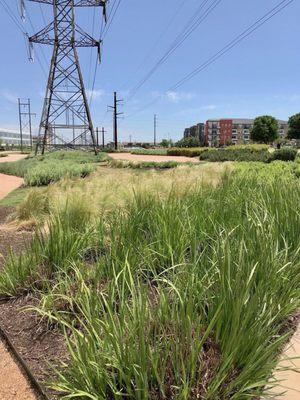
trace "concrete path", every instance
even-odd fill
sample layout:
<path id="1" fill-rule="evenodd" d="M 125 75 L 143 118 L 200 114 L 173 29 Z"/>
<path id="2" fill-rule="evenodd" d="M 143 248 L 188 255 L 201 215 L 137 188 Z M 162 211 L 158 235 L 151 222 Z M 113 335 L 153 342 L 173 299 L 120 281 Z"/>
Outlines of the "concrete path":
<path id="1" fill-rule="evenodd" d="M 0 200 L 4 198 L 12 191 L 18 188 L 23 185 L 24 181 L 23 179 L 18 177 L 2 174 L 0 172 Z"/>
<path id="2" fill-rule="evenodd" d="M 6 349 L 2 342 L 0 340 L 0 372 L 1 370 L 0 379 L 0 400 L 36 400 L 37 398 L 26 379 L 23 375 L 18 365 L 13 358 Z"/>
<path id="3" fill-rule="evenodd" d="M 5 157 L 0 157 L 0 163 L 9 162 L 17 161 L 23 159 L 27 157 L 27 155 L 26 154 L 14 153 L 3 152 L 0 154 L 7 154 L 7 156 Z"/>
<path id="4" fill-rule="evenodd" d="M 300 400 L 300 334 L 300 324 L 298 329 L 287 346 L 285 351 L 282 356 L 278 367 L 287 368 L 290 370 L 286 371 L 280 371 L 275 374 L 276 380 L 280 381 L 279 387 L 274 390 L 274 400 Z M 283 391 L 286 394 L 280 395 Z M 276 394 L 280 396 L 276 398 Z M 288 357 L 291 360 L 287 360 Z"/>
<path id="5" fill-rule="evenodd" d="M 18 188 L 23 185 L 24 181 L 23 179 L 18 177 L 6 175 L 0 173 L 0 200 L 4 198 L 12 191 Z M 3 153 L 8 155 L 5 157 L 0 157 L 0 163 L 7 162 L 12 162 L 20 160 L 25 158 L 28 156 L 25 154 L 4 152 Z"/>
<path id="6" fill-rule="evenodd" d="M 141 155 L 126 153 L 109 153 L 108 155 L 112 158 L 116 160 L 130 161 L 151 162 L 164 162 L 168 161 L 183 162 L 195 162 L 195 163 L 199 162 L 199 158 L 192 158 L 180 156 L 171 156 L 149 155 Z"/>

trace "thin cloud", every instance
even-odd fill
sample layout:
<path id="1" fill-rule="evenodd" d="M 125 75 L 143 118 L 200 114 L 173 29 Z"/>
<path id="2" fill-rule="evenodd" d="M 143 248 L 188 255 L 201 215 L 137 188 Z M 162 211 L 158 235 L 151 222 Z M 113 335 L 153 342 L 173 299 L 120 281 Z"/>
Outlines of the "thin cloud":
<path id="1" fill-rule="evenodd" d="M 0 96 L 11 103 L 17 103 L 18 101 L 19 96 L 15 93 L 8 90 L 1 90 L 0 92 Z"/>
<path id="2" fill-rule="evenodd" d="M 87 91 L 86 89 L 86 93 L 88 98 L 92 97 L 94 99 L 99 99 L 101 98 L 106 94 L 105 91 L 100 89 L 101 90 L 95 90 L 97 89 L 92 90 L 88 89 Z"/>

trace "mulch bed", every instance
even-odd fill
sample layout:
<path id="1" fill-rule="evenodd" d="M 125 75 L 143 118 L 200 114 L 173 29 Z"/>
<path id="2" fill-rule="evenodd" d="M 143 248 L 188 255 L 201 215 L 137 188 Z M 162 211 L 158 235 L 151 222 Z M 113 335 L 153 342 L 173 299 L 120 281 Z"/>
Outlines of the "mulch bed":
<path id="1" fill-rule="evenodd" d="M 8 221 L 10 216 L 12 215 L 16 208 L 10 207 L 0 207 L 0 267 L 2 263 L 3 265 L 4 258 L 8 255 L 11 249 L 16 255 L 23 251 L 30 240 L 32 236 L 32 232 L 29 231 L 9 229 L 6 225 Z"/>
<path id="2" fill-rule="evenodd" d="M 53 400 L 58 398 L 58 394 L 44 385 L 55 377 L 55 373 L 52 368 L 59 367 L 60 362 L 67 361 L 67 350 L 65 341 L 63 335 L 56 329 L 50 330 L 46 322 L 41 320 L 35 311 L 24 310 L 24 307 L 30 307 L 38 305 L 38 300 L 28 295 L 27 296 L 12 300 L 0 303 L 0 326 L 6 333 L 20 355 L 26 363 L 32 372 L 36 380 L 40 383 L 48 397 Z"/>
<path id="3" fill-rule="evenodd" d="M 54 391 L 46 387 L 46 383 L 54 379 L 55 373 L 52 368 L 60 365 L 60 362 L 67 361 L 67 350 L 65 341 L 61 332 L 56 329 L 50 329 L 46 322 L 34 311 L 24 310 L 24 308 L 38 305 L 38 300 L 31 295 L 27 294 L 19 298 L 0 302 L 0 326 L 7 335 L 18 352 L 32 372 L 36 380 L 40 383 L 49 399 L 53 400 L 58 398 L 58 394 Z M 26 248 L 32 236 L 32 232 L 13 230 L 3 228 L 9 216 L 14 212 L 14 208 L 10 207 L 0 207 L 0 270 L 4 260 L 10 250 L 17 254 Z"/>

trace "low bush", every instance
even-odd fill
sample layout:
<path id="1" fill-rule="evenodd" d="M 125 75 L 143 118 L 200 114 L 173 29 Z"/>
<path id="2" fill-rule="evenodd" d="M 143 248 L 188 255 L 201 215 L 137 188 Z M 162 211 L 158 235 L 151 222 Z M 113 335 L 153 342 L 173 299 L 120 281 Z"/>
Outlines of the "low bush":
<path id="1" fill-rule="evenodd" d="M 181 163 L 175 161 L 155 162 L 139 162 L 127 161 L 117 160 L 113 160 L 110 162 L 110 166 L 114 168 L 121 168 L 142 169 L 169 169 L 178 167 Z"/>
<path id="2" fill-rule="evenodd" d="M 295 160 L 297 156 L 297 149 L 296 149 L 289 147 L 283 147 L 283 148 L 276 150 L 272 153 L 271 157 L 271 161 L 275 160 L 290 161 L 295 161 Z"/>
<path id="3" fill-rule="evenodd" d="M 200 156 L 201 153 L 208 150 L 208 148 L 202 147 L 198 147 L 194 148 L 171 148 L 167 150 L 167 155 L 173 156 L 177 156 L 194 157 Z"/>
<path id="4" fill-rule="evenodd" d="M 43 186 L 60 180 L 61 178 L 66 177 L 74 178 L 79 177 L 84 178 L 96 169 L 92 164 L 83 163 L 85 164 L 76 164 L 70 161 L 61 161 L 58 163 L 53 161 L 45 161 L 45 162 L 35 166 L 27 171 L 24 177 L 25 184 L 29 186 Z"/>
<path id="5" fill-rule="evenodd" d="M 58 152 L 49 153 L 42 156 L 30 156 L 22 160 L 14 162 L 0 163 L 0 172 L 7 174 L 23 177 L 26 185 L 33 186 L 42 186 L 59 180 L 64 177 L 68 176 L 72 178 L 79 177 L 85 177 L 95 170 L 95 164 L 111 159 L 106 155 L 108 154 L 100 153 L 96 155 L 92 153 L 79 151 L 56 151 Z"/>
<path id="6" fill-rule="evenodd" d="M 269 161 L 270 153 L 266 150 L 256 151 L 252 151 L 249 149 L 213 149 L 215 150 L 210 149 L 200 154 L 199 159 L 213 162 L 236 161 L 256 161 L 267 162 Z"/>
<path id="7" fill-rule="evenodd" d="M 167 155 L 167 150 L 165 149 L 140 149 L 131 151 L 131 154 L 142 155 L 159 155 L 163 156 Z"/>

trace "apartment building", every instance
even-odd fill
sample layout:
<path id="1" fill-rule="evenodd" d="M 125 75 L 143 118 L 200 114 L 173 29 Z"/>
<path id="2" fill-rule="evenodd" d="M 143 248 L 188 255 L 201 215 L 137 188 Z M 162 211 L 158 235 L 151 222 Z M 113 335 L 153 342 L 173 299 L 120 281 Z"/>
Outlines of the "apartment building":
<path id="1" fill-rule="evenodd" d="M 21 145 L 21 141 L 20 132 L 4 129 L 0 129 L 0 142 L 5 145 L 10 145 L 19 146 Z M 23 133 L 22 137 L 23 145 L 26 146 L 30 146 L 30 134 L 28 133 Z"/>
<path id="2" fill-rule="evenodd" d="M 250 142 L 250 133 L 254 123 L 254 119 L 234 119 L 222 119 L 208 120 L 205 125 L 205 142 L 208 146 L 212 147 L 216 147 L 225 145 L 229 143 L 236 144 L 246 144 Z M 287 136 L 288 128 L 288 122 L 286 121 L 278 120 L 279 130 L 279 135 L 282 139 Z"/>
<path id="3" fill-rule="evenodd" d="M 190 137 L 194 137 L 199 139 L 200 143 L 205 143 L 205 124 L 203 123 L 199 123 L 189 128 L 186 128 L 184 132 L 184 138 Z"/>

